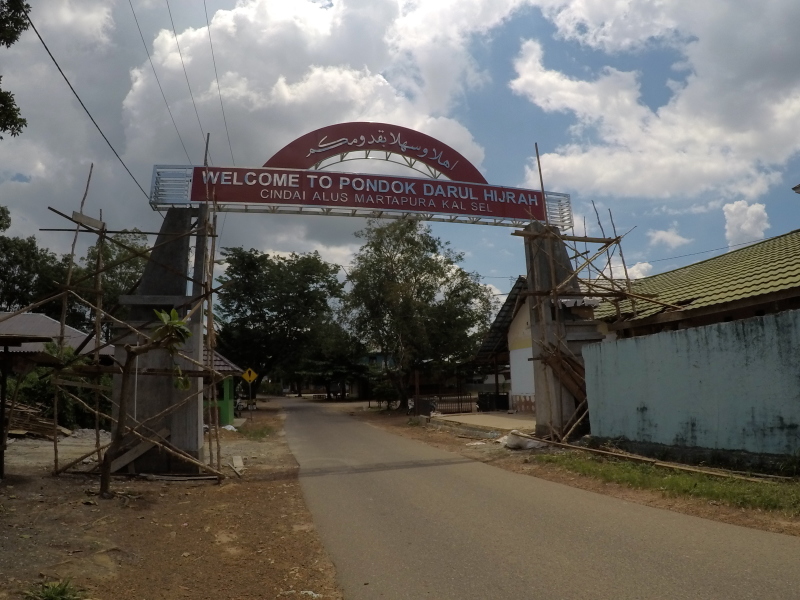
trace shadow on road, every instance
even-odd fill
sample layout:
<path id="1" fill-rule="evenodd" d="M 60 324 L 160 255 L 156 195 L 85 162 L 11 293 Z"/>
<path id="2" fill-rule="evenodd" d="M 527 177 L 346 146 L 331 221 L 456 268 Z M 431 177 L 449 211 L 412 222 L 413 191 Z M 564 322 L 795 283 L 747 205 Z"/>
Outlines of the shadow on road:
<path id="1" fill-rule="evenodd" d="M 451 459 L 442 459 L 410 461 L 387 463 L 377 463 L 370 465 L 366 465 L 355 467 L 344 465 L 334 465 L 322 467 L 304 468 L 300 468 L 300 477 L 312 477 L 337 474 L 357 474 L 399 470 L 447 466 L 461 464 L 465 464 L 474 462 L 473 460 L 465 458 L 453 458 Z"/>

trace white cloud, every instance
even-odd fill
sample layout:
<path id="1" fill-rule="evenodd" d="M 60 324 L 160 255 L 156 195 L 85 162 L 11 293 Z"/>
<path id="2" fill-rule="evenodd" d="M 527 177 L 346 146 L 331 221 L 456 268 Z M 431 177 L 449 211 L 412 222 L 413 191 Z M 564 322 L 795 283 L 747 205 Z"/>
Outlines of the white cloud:
<path id="1" fill-rule="evenodd" d="M 492 284 L 484 284 L 485 287 L 488 288 L 492 296 L 496 298 L 498 303 L 497 308 L 499 308 L 506 300 L 508 296 L 508 293 L 501 290 L 496 286 Z"/>
<path id="2" fill-rule="evenodd" d="M 723 206 L 723 211 L 725 218 L 725 236 L 729 246 L 732 246 L 763 239 L 766 229 L 770 228 L 765 205 L 760 203 L 747 204 L 743 199 Z"/>
<path id="3" fill-rule="evenodd" d="M 563 0 L 540 0 L 536 3 L 541 7 L 544 13 L 557 27 L 559 34 L 564 38 L 577 40 L 584 44 L 610 52 L 638 49 L 657 38 L 670 37 L 676 35 L 678 28 L 677 24 L 667 8 L 659 0 L 642 0 L 634 4 L 628 0 L 582 0 L 578 2 Z"/>
<path id="4" fill-rule="evenodd" d="M 780 182 L 779 169 L 800 150 L 800 139 L 794 134 L 800 127 L 800 86 L 793 57 L 800 53 L 800 40 L 791 29 L 800 16 L 800 5 L 787 0 L 763 4 L 743 4 L 733 11 L 729 5 L 691 2 L 687 0 L 638 2 L 595 0 L 538 0 L 545 15 L 557 26 L 559 36 L 609 54 L 634 51 L 649 46 L 668 45 L 683 57 L 677 68 L 685 78 L 684 82 L 664 81 L 672 90 L 672 97 L 662 106 L 651 108 L 642 101 L 639 72 L 607 68 L 582 80 L 546 67 L 541 44 L 534 40 L 524 41 L 515 64 L 517 76 L 511 83 L 511 88 L 548 112 L 563 112 L 575 116 L 573 139 L 542 159 L 547 180 L 563 188 L 608 195 L 653 198 L 691 198 L 710 193 L 729 201 L 742 198 L 752 201 Z M 537 180 L 532 162 L 527 176 L 531 185 Z"/>
<path id="5" fill-rule="evenodd" d="M 677 226 L 676 222 L 672 227 L 666 230 L 649 230 L 647 233 L 651 247 L 660 244 L 672 249 L 691 243 L 693 240 L 682 236 L 678 233 Z"/>
<path id="6" fill-rule="evenodd" d="M 629 280 L 645 277 L 649 274 L 653 267 L 650 263 L 641 261 L 637 262 L 632 265 L 625 264 L 624 267 L 620 257 L 615 255 L 611 257 L 610 265 L 607 260 L 602 269 L 602 273 L 607 277 L 619 281 L 624 281 L 626 269 Z M 594 264 L 598 266 L 600 262 Z"/>
<path id="7" fill-rule="evenodd" d="M 444 113 L 454 98 L 485 76 L 471 58 L 469 44 L 476 35 L 483 35 L 504 21 L 521 4 L 521 0 L 471 0 L 469 4 L 383 0 L 338 0 L 329 4 L 306 0 L 230 0 L 229 8 L 210 13 L 211 31 L 235 162 L 239 165 L 261 165 L 278 149 L 306 132 L 332 123 L 360 120 L 386 121 L 420 130 L 458 149 L 480 169 L 485 152 L 465 126 Z M 112 227 L 135 225 L 157 231 L 160 221 L 89 122 L 30 31 L 8 50 L 3 49 L 3 87 L 12 90 L 29 124 L 22 137 L 4 140 L 0 146 L 0 203 L 11 207 L 12 235 L 33 234 L 38 228 L 64 225 L 44 208 L 49 204 L 69 214 L 80 199 L 90 162 L 96 163 L 86 211 L 96 217 L 100 209 Z M 90 111 L 146 191 L 154 164 L 180 164 L 188 162 L 150 66 L 128 3 L 85 3 L 74 0 L 32 0 L 34 21 Z M 362 220 L 291 217 L 246 219 L 230 215 L 219 245 L 243 245 L 282 251 L 318 249 L 329 261 L 348 262 L 357 242 L 352 233 L 363 226 Z M 192 163 L 202 162 L 204 144 L 164 2 L 135 2 L 134 7 L 163 90 Z M 203 132 L 211 132 L 211 157 L 216 165 L 230 162 L 202 5 L 171 3 L 179 41 Z M 39 234 L 44 243 L 61 253 L 69 248 L 65 236 Z M 32 179 L 28 184 L 9 181 L 16 172 Z M 351 163 L 369 171 L 368 162 Z"/>
<path id="8" fill-rule="evenodd" d="M 693 215 L 707 214 L 717 210 L 722 206 L 723 202 L 720 200 L 714 200 L 700 204 L 696 203 L 686 207 L 680 207 L 676 208 L 665 204 L 652 210 L 653 214 L 661 214 L 673 216 L 684 215 L 688 214 Z"/>
<path id="9" fill-rule="evenodd" d="M 111 6 L 103 6 L 98 3 L 89 4 L 74 0 L 67 0 L 47 6 L 49 10 L 38 10 L 31 13 L 37 27 L 54 28 L 58 27 L 69 31 L 71 35 L 71 44 L 86 46 L 98 45 L 104 46 L 110 43 L 114 27 L 114 23 Z"/>
<path id="10" fill-rule="evenodd" d="M 470 53 L 468 47 L 474 36 L 485 34 L 505 21 L 521 6 L 528 4 L 530 0 L 437 0 L 433 1 L 399 0 L 400 16 L 388 30 L 386 38 L 390 49 L 398 58 L 390 71 L 400 87 L 419 97 L 433 114 L 448 110 L 455 96 L 486 81 L 489 75 L 479 67 Z"/>
<path id="11" fill-rule="evenodd" d="M 647 277 L 653 268 L 652 264 L 645 262 L 638 262 L 628 268 L 628 274 L 631 279 L 637 279 Z"/>

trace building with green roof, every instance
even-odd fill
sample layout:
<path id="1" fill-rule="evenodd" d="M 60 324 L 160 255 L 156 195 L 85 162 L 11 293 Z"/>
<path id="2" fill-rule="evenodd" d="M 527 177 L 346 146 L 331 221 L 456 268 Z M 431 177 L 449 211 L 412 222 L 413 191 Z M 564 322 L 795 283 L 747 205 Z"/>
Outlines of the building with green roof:
<path id="1" fill-rule="evenodd" d="M 618 308 L 608 301 L 596 309 L 595 317 L 606 323 L 610 334 L 604 341 L 583 347 L 590 420 L 592 435 L 602 438 L 624 438 L 641 443 L 785 455 L 800 453 L 800 295 L 800 231 L 795 231 L 694 264 L 632 282 L 632 293 L 652 297 L 661 303 L 625 300 Z"/>
<path id="2" fill-rule="evenodd" d="M 615 306 L 605 301 L 595 312 L 595 317 L 608 323 L 610 331 L 615 331 L 618 337 L 629 337 L 735 320 L 800 308 L 800 229 L 671 271 L 632 281 L 632 293 L 643 296 L 650 296 L 664 304 L 656 304 L 641 300 L 620 302 L 619 317 Z"/>

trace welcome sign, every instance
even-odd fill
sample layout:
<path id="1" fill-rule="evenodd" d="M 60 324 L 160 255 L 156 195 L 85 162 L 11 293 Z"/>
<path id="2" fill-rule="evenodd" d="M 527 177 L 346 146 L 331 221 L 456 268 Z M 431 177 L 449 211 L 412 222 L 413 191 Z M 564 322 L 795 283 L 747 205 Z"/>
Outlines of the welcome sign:
<path id="1" fill-rule="evenodd" d="M 253 204 L 304 205 L 310 206 L 384 210 L 410 212 L 453 214 L 481 217 L 491 216 L 519 220 L 544 220 L 545 209 L 541 191 L 477 183 L 368 174 L 358 174 L 271 168 L 228 168 L 194 167 L 192 175 L 190 202 L 214 201 L 223 204 L 242 203 Z"/>
<path id="2" fill-rule="evenodd" d="M 188 165 L 155 165 L 150 200 L 152 207 L 159 209 L 211 201 L 223 212 L 250 212 L 379 218 L 415 218 L 420 220 L 519 227 L 532 220 L 546 221 L 563 229 L 573 226 L 569 195 L 521 188 L 489 184 L 478 168 L 456 149 L 424 133 L 396 125 L 370 122 L 354 122 L 330 125 L 305 134 L 288 143 L 260 167 L 204 167 Z M 424 175 L 406 177 L 393 175 L 333 172 L 337 164 L 354 160 L 381 160 L 407 167 Z"/>

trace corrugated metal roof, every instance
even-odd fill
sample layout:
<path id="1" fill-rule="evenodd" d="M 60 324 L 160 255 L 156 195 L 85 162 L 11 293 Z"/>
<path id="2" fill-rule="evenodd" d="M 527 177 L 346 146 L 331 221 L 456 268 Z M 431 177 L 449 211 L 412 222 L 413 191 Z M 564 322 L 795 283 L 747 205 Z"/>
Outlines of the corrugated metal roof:
<path id="1" fill-rule="evenodd" d="M 658 301 L 684 307 L 689 310 L 755 297 L 800 287 L 800 229 L 675 270 L 632 281 L 632 292 L 639 294 L 657 294 Z M 637 319 L 642 319 L 664 311 L 665 307 L 643 301 L 637 301 Z M 611 303 L 605 302 L 595 312 L 597 318 L 607 318 L 615 316 L 616 312 Z M 620 304 L 622 314 L 630 317 L 632 310 L 629 300 Z"/>
<path id="2" fill-rule="evenodd" d="M 515 283 L 489 329 L 473 361 L 479 363 L 490 363 L 495 355 L 508 352 L 508 346 L 507 335 L 514 316 L 514 312 L 520 293 L 526 289 L 526 277 L 520 276 Z"/>
<path id="3" fill-rule="evenodd" d="M 0 322 L 0 335 L 30 335 L 45 336 L 57 339 L 60 334 L 60 323 L 44 314 L 38 313 L 22 313 L 4 321 Z M 78 347 L 84 340 L 87 334 L 71 327 L 65 326 L 65 344 L 73 349 Z M 9 348 L 9 353 L 35 353 L 44 352 L 45 342 L 32 342 Z M 80 354 L 92 353 L 94 344 L 90 341 Z M 113 355 L 113 347 L 106 347 L 99 352 L 103 355 Z M 0 312 L 0 317 L 12 314 L 7 312 Z"/>
<path id="4" fill-rule="evenodd" d="M 473 360 L 477 363 L 491 363 L 496 355 L 508 352 L 508 332 L 518 307 L 522 302 L 519 295 L 527 289 L 527 280 L 525 276 L 519 276 L 494 320 Z M 563 307 L 583 306 L 596 306 L 597 300 L 588 296 L 582 297 L 577 297 L 564 298 L 559 301 Z M 585 292 L 585 287 L 581 285 L 581 290 Z M 552 302 L 549 298 L 547 302 Z"/>

